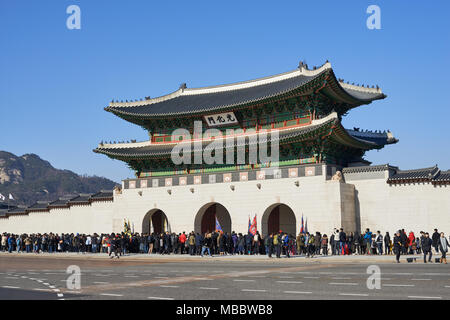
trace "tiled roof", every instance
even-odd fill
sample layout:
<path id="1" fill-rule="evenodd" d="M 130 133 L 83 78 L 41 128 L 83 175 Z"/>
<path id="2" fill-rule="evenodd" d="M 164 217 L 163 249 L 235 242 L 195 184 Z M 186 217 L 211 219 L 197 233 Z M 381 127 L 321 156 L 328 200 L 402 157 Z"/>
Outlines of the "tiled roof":
<path id="1" fill-rule="evenodd" d="M 72 199 L 68 202 L 69 206 L 73 205 L 82 204 L 89 204 L 90 202 L 90 197 L 94 194 L 89 193 L 87 194 L 80 194 L 76 197 Z"/>
<path id="2" fill-rule="evenodd" d="M 382 165 L 364 166 L 360 166 L 343 168 L 342 171 L 344 173 L 353 173 L 366 172 L 383 171 L 391 169 L 398 169 L 395 167 L 393 167 L 388 164 L 384 164 Z"/>
<path id="3" fill-rule="evenodd" d="M 286 94 L 302 87 L 327 72 L 333 75 L 330 80 L 341 93 L 359 105 L 386 97 L 380 90 L 343 84 L 341 85 L 334 76 L 330 64 L 327 63 L 315 70 L 309 70 L 304 67 L 292 71 L 277 75 L 249 81 L 232 84 L 201 88 L 189 89 L 184 87 L 166 96 L 133 102 L 113 102 L 105 109 L 115 114 L 136 117 L 153 117 L 170 116 L 193 113 L 200 113 L 250 104 Z"/>
<path id="4" fill-rule="evenodd" d="M 398 142 L 399 140 L 395 138 L 394 137 L 391 132 L 383 132 L 361 131 L 357 130 L 347 129 L 348 133 L 353 137 L 364 141 L 370 141 L 375 143 L 379 145 L 393 144 Z"/>
<path id="5" fill-rule="evenodd" d="M 91 196 L 90 199 L 92 201 L 110 200 L 114 199 L 113 198 L 113 191 L 105 190 L 101 190 L 101 191 Z"/>
<path id="6" fill-rule="evenodd" d="M 103 190 L 94 194 L 86 194 L 70 195 L 62 197 L 57 200 L 52 202 L 42 201 L 38 201 L 30 207 L 23 206 L 19 206 L 15 208 L 8 210 L 0 210 L 0 217 L 4 216 L 8 216 L 20 214 L 26 214 L 30 212 L 37 211 L 46 211 L 52 208 L 67 207 L 71 205 L 84 204 L 89 204 L 93 201 L 103 201 L 107 200 L 109 201 L 113 201 L 113 191 Z"/>
<path id="7" fill-rule="evenodd" d="M 300 127 L 281 129 L 278 132 L 278 136 L 267 135 L 261 135 L 258 140 L 254 139 L 242 138 L 242 136 L 231 137 L 235 146 L 251 145 L 253 143 L 259 143 L 267 141 L 265 140 L 277 139 L 282 143 L 285 141 L 291 141 L 291 139 L 298 139 L 314 131 L 331 125 L 336 124 L 336 132 L 340 132 L 340 136 L 339 141 L 343 144 L 351 144 L 366 150 L 378 148 L 384 146 L 383 141 L 378 142 L 356 138 L 341 126 L 340 122 L 336 113 L 332 113 L 326 117 L 318 120 L 314 120 L 310 125 Z M 162 144 L 142 143 L 137 143 L 135 148 L 132 144 L 127 144 L 122 147 L 118 144 L 108 147 L 100 145 L 93 152 L 105 154 L 111 157 L 116 157 L 121 159 L 128 158 L 151 157 L 165 156 L 169 155 L 177 144 L 176 142 L 171 143 L 170 142 Z M 202 151 L 217 146 L 211 145 L 211 140 L 206 139 L 202 141 Z M 198 147 L 194 152 L 201 151 Z M 184 142 L 189 146 L 190 142 Z M 183 143 L 179 143 L 180 148 Z M 198 145 L 193 144 L 195 148 Z"/>
<path id="8" fill-rule="evenodd" d="M 37 201 L 37 202 L 26 209 L 28 211 L 26 212 L 37 211 L 44 211 L 48 210 L 48 208 L 49 202 L 45 201 Z"/>
<path id="9" fill-rule="evenodd" d="M 12 209 L 7 212 L 7 214 L 8 216 L 22 214 L 26 214 L 27 212 L 27 207 L 25 206 L 19 206 L 16 208 Z"/>
<path id="10" fill-rule="evenodd" d="M 49 204 L 49 208 L 56 207 L 67 207 L 70 200 L 74 199 L 75 198 L 79 196 L 77 195 L 71 195 L 73 196 L 68 196 L 59 198 L 58 200 L 54 201 Z"/>
<path id="11" fill-rule="evenodd" d="M 420 169 L 408 170 L 398 170 L 394 175 L 389 178 L 389 181 L 393 182 L 397 181 L 406 180 L 427 180 L 431 181 L 432 179 L 436 177 L 440 170 L 437 166 L 432 167 Z"/>
<path id="12" fill-rule="evenodd" d="M 439 175 L 433 180 L 437 183 L 450 183 L 450 170 L 446 170 L 448 171 L 440 171 Z"/>
<path id="13" fill-rule="evenodd" d="M 408 170 L 398 170 L 388 179 L 388 183 L 392 184 L 396 183 L 413 182 L 417 181 L 420 182 L 430 182 L 434 184 L 446 184 L 450 183 L 450 170 L 442 171 L 436 166 L 432 167 L 420 169 Z"/>

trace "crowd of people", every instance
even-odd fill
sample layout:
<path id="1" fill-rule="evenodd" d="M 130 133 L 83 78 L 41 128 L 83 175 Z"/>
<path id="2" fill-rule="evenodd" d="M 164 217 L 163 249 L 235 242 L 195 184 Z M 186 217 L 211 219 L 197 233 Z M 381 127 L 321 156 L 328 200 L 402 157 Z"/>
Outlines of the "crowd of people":
<path id="1" fill-rule="evenodd" d="M 266 255 L 279 258 L 283 255 L 289 257 L 293 255 L 311 257 L 322 255 L 386 255 L 395 254 L 398 263 L 401 255 L 416 254 L 424 254 L 424 262 L 432 262 L 432 249 L 437 254 L 441 254 L 440 262 L 447 263 L 446 256 L 449 246 L 449 242 L 444 234 L 435 229 L 431 237 L 427 232 L 420 231 L 420 236 L 416 236 L 412 231 L 407 235 L 404 229 L 397 231 L 392 238 L 387 231 L 383 236 L 380 231 L 373 233 L 367 228 L 364 233 L 346 233 L 342 228 L 333 230 L 330 237 L 319 232 L 314 233 L 302 232 L 296 236 L 280 231 L 263 237 L 258 231 L 254 234 L 249 232 L 245 234 L 232 232 L 210 232 L 203 234 L 193 232 L 186 234 L 185 232 L 177 234 L 168 232 L 147 234 L 131 233 L 94 234 L 90 235 L 80 234 L 23 234 L 19 235 L 3 233 L 1 237 L 1 248 L 2 252 L 34 253 L 47 252 L 106 253 L 112 258 L 130 253 L 153 254 L 167 255 L 171 254 L 206 255 Z"/>

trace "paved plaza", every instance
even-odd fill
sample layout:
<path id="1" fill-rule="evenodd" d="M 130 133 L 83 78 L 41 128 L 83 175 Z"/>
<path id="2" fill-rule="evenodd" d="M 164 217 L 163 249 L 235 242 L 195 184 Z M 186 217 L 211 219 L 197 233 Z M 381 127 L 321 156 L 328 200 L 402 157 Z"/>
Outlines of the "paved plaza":
<path id="1" fill-rule="evenodd" d="M 396 265 L 394 256 L 333 256 L 308 259 L 304 257 L 270 259 L 265 256 L 242 256 L 208 257 L 131 255 L 111 260 L 105 255 L 56 254 L 50 255 L 12 254 L 0 253 L 0 299 L 93 300 L 128 299 L 151 300 L 243 300 L 338 299 L 396 299 L 445 300 L 450 299 L 450 265 L 435 263 L 424 264 L 420 256 L 407 256 L 417 258 L 417 262 L 409 263 L 402 256 L 402 263 Z M 81 289 L 67 289 L 67 280 L 70 275 L 65 271 L 72 265 L 80 266 Z M 381 274 L 380 289 L 369 289 L 366 282 L 370 276 L 367 272 L 368 266 L 379 266 Z"/>

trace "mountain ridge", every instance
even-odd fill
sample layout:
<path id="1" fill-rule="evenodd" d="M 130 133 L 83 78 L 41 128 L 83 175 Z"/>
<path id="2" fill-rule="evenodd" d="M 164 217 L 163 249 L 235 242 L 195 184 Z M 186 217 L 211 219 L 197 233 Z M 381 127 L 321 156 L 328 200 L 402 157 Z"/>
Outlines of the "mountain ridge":
<path id="1" fill-rule="evenodd" d="M 8 199 L 8 195 L 12 194 L 15 200 L 10 201 L 10 205 L 30 205 L 38 201 L 54 201 L 63 196 L 68 194 L 85 193 L 93 193 L 103 190 L 112 190 L 118 183 L 103 177 L 93 176 L 79 175 L 69 170 L 63 169 L 56 169 L 47 161 L 32 153 L 29 153 L 19 156 L 9 152 L 0 150 L 0 193 Z"/>

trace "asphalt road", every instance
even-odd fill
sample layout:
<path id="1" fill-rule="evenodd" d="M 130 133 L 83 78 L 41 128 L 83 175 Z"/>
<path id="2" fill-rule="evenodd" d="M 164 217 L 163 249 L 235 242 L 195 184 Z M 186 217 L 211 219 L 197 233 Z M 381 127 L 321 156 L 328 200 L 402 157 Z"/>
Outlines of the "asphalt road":
<path id="1" fill-rule="evenodd" d="M 409 263 L 394 264 L 390 259 L 378 260 L 374 257 L 361 257 L 355 260 L 350 257 L 313 259 L 300 258 L 288 259 L 269 259 L 262 257 L 251 259 L 237 259 L 233 258 L 219 260 L 212 258 L 186 259 L 178 257 L 174 259 L 149 258 L 143 259 L 126 258 L 113 260 L 103 257 L 93 259 L 82 256 L 59 256 L 9 255 L 1 254 L 0 259 L 0 299 L 36 299 L 95 300 L 108 299 L 195 300 L 225 299 L 230 300 L 241 300 L 334 299 L 402 299 L 435 300 L 450 299 L 450 265 L 437 264 Z M 379 266 L 381 273 L 379 289 L 369 289 L 367 285 L 368 274 L 366 269 L 371 265 Z M 67 267 L 73 265 L 80 266 L 80 287 L 68 289 L 67 280 L 70 274 L 66 273 Z"/>

